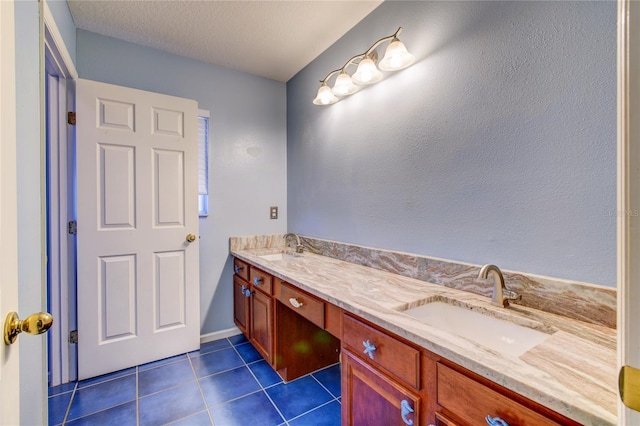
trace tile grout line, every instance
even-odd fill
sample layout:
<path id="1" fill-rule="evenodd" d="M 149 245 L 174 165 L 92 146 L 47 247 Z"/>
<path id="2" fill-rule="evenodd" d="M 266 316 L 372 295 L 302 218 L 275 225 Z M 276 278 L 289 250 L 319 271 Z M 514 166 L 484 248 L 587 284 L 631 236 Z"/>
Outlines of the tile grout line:
<path id="1" fill-rule="evenodd" d="M 331 392 L 319 379 L 314 376 L 314 375 L 315 372 L 310 374 L 313 378 L 326 392 L 334 398 L 332 399 L 337 399 L 338 397 Z M 328 368 L 330 367 L 326 367 L 324 368 Z M 322 370 L 317 370 L 320 371 Z"/>
<path id="2" fill-rule="evenodd" d="M 200 384 L 200 380 L 194 367 L 191 358 L 191 356 L 187 354 L 187 358 L 193 374 L 195 378 L 204 406 L 210 421 L 211 425 L 214 425 L 213 419 L 207 403 L 207 402 Z"/>
<path id="3" fill-rule="evenodd" d="M 64 426 L 67 420 L 71 407 L 71 405 L 75 396 L 76 391 L 78 387 L 78 383 L 77 381 L 72 391 L 72 394 L 64 416 L 61 424 Z"/>
<path id="4" fill-rule="evenodd" d="M 285 424 L 284 425 L 288 426 L 288 422 L 286 418 L 277 406 L 261 383 L 257 378 L 249 366 L 236 348 L 236 345 L 232 345 L 233 349 L 238 355 L 247 369 L 248 369 L 250 373 L 254 378 L 260 387 L 260 389 L 270 402 L 271 404 L 284 421 L 284 423 L 280 423 L 279 425 Z M 268 387 L 273 387 L 279 384 L 284 384 L 284 380 L 281 382 Z M 247 338 L 247 342 L 244 343 L 250 343 L 250 342 Z M 264 359 L 260 353 L 260 355 L 263 361 Z M 271 369 L 271 367 L 268 362 L 267 363 Z M 257 360 L 257 362 L 261 360 Z M 274 371 L 276 374 L 278 373 Z"/>
<path id="5" fill-rule="evenodd" d="M 139 369 L 137 365 L 135 369 L 136 379 L 136 400 L 135 398 L 136 404 L 136 426 L 140 426 L 140 420 L 139 399 Z"/>
<path id="6" fill-rule="evenodd" d="M 296 420 L 319 409 L 333 402 L 337 402 L 337 398 L 334 398 L 330 400 L 311 409 L 298 415 L 289 420 L 291 421 Z"/>

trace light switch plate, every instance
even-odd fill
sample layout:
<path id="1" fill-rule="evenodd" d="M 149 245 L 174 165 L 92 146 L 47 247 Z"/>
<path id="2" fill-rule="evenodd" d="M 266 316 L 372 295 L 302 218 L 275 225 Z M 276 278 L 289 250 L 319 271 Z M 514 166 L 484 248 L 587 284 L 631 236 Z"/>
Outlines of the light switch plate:
<path id="1" fill-rule="evenodd" d="M 278 219 L 278 207 L 276 206 L 271 206 L 270 209 L 270 219 Z"/>

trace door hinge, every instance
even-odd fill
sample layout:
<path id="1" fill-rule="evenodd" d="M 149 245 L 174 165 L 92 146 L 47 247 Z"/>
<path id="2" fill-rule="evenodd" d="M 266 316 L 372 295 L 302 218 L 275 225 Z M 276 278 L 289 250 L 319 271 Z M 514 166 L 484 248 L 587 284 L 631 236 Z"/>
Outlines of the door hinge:
<path id="1" fill-rule="evenodd" d="M 76 235 L 77 233 L 77 221 L 73 220 L 68 222 L 68 233 L 72 235 Z"/>
<path id="2" fill-rule="evenodd" d="M 69 333 L 69 343 L 78 343 L 78 331 L 76 330 L 71 330 Z"/>
<path id="3" fill-rule="evenodd" d="M 76 112 L 68 112 L 68 121 L 67 119 L 68 124 L 72 125 L 76 125 Z"/>

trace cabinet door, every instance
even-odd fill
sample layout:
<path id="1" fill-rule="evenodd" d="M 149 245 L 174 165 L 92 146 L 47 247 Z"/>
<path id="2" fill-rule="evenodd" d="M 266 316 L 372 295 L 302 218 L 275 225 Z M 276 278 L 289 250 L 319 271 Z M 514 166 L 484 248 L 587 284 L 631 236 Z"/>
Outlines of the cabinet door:
<path id="1" fill-rule="evenodd" d="M 420 414 L 420 398 L 418 394 L 389 377 L 347 350 L 342 351 L 342 396 L 343 400 L 342 413 L 342 422 L 344 426 L 392 425 L 422 425 Z"/>
<path id="2" fill-rule="evenodd" d="M 255 291 L 251 298 L 251 341 L 256 349 L 261 353 L 267 362 L 272 363 L 271 357 L 273 343 L 273 302 L 272 298 L 259 291 Z"/>
<path id="3" fill-rule="evenodd" d="M 249 306 L 250 298 L 246 297 L 243 291 L 250 286 L 246 282 L 237 276 L 234 276 L 233 280 L 234 308 L 234 319 L 235 323 L 244 335 L 249 339 L 250 313 Z"/>

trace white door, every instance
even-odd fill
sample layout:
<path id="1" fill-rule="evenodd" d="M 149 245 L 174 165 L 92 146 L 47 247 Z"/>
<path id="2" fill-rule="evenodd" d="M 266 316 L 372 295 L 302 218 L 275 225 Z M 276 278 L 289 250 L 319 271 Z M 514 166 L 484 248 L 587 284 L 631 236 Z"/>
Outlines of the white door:
<path id="1" fill-rule="evenodd" d="M 3 58 L 0 62 L 0 325 L 3 325 L 7 313 L 18 309 L 18 278 L 17 240 L 16 147 L 15 75 L 14 22 L 13 3 L 0 1 L 0 48 Z M 19 343 L 6 348 L 2 338 L 0 340 L 0 424 L 20 424 L 19 375 Z"/>
<path id="2" fill-rule="evenodd" d="M 76 131 L 78 219 L 77 249 L 78 277 L 78 377 L 83 379 L 198 349 L 200 329 L 199 300 L 199 240 L 187 241 L 188 234 L 198 235 L 197 128 L 197 102 L 190 100 L 86 80 L 78 79 L 76 89 L 77 127 Z"/>

